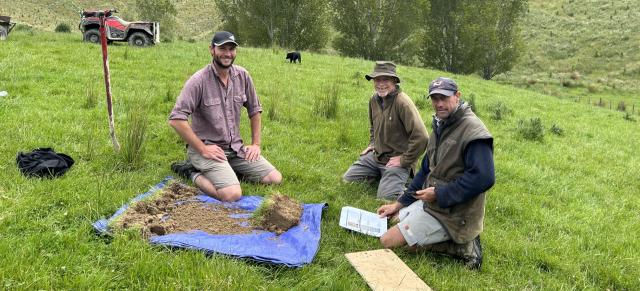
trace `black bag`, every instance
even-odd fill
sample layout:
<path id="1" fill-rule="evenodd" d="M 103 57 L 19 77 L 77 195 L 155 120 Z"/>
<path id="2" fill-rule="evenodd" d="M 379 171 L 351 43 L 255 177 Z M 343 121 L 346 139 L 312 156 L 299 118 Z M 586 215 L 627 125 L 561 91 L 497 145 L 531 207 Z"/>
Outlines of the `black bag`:
<path id="1" fill-rule="evenodd" d="M 74 164 L 74 160 L 70 156 L 60 153 L 56 153 L 52 148 L 38 148 L 31 152 L 25 153 L 21 152 L 17 154 L 16 161 L 18 166 L 23 175 L 30 177 L 40 177 L 49 178 L 61 176 Z"/>

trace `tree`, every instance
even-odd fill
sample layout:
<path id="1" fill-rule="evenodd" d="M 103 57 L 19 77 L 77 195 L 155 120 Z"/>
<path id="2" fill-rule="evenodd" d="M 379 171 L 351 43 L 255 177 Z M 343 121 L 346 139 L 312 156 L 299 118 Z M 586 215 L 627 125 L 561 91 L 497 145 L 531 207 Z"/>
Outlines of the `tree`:
<path id="1" fill-rule="evenodd" d="M 483 78 L 490 79 L 497 74 L 510 70 L 517 59 L 521 48 L 520 44 L 521 40 L 518 20 L 523 16 L 527 6 L 527 0 L 430 0 L 430 4 L 425 21 L 425 34 L 422 60 L 425 65 L 446 71 L 461 74 L 480 72 Z"/>
<path id="2" fill-rule="evenodd" d="M 319 49 L 324 47 L 328 39 L 329 34 L 328 25 L 328 3 L 324 1 L 302 0 L 216 0 L 216 4 L 220 12 L 225 29 L 234 32 L 243 43 L 259 46 L 272 46 L 276 45 L 296 49 Z"/>
<path id="3" fill-rule="evenodd" d="M 177 10 L 173 0 L 136 0 L 136 9 L 139 17 L 145 20 L 159 22 L 161 27 L 161 36 L 162 40 L 172 40 L 174 36 L 176 22 L 175 17 L 177 13 Z"/>
<path id="4" fill-rule="evenodd" d="M 496 19 L 490 24 L 495 24 L 494 29 L 485 31 L 484 35 L 487 43 L 494 44 L 484 48 L 483 53 L 480 57 L 480 72 L 483 79 L 488 80 L 492 79 L 496 75 L 511 70 L 520 55 L 522 48 L 522 40 L 520 36 L 520 27 L 517 22 L 524 14 L 527 8 L 527 0 L 512 0 L 510 1 L 497 1 L 492 3 L 494 8 L 493 10 L 487 11 L 490 16 L 484 18 L 489 20 Z"/>
<path id="5" fill-rule="evenodd" d="M 372 60 L 391 60 L 401 62 L 407 61 L 415 54 L 410 51 L 416 48 L 414 41 L 418 26 L 424 1 L 420 0 L 331 0 L 334 7 L 334 27 L 340 34 L 335 40 L 334 45 L 336 49 L 347 56 L 360 57 Z"/>

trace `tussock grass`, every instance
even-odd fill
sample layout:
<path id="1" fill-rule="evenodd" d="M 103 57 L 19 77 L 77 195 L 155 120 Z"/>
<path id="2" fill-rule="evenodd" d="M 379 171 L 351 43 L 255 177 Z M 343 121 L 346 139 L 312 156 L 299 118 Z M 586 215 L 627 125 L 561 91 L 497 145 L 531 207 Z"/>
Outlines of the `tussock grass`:
<path id="1" fill-rule="evenodd" d="M 123 143 L 135 99 L 147 102 L 145 150 L 137 169 L 125 169 L 119 153 L 114 153 L 109 139 L 105 104 L 101 97 L 94 109 L 84 109 L 87 87 L 103 88 L 100 46 L 82 44 L 79 34 L 33 33 L 13 30 L 8 40 L 0 44 L 0 86 L 10 94 L 0 99 L 0 161 L 0 223 L 0 286 L 5 289 L 174 289 L 231 290 L 280 289 L 366 290 L 367 285 L 344 257 L 344 253 L 382 248 L 377 238 L 349 232 L 338 226 L 340 208 L 347 205 L 373 211 L 384 202 L 375 199 L 375 189 L 367 184 L 343 184 L 340 177 L 369 141 L 367 104 L 373 88 L 358 72 L 370 72 L 374 62 L 304 52 L 305 64 L 293 67 L 283 61 L 284 52 L 240 47 L 236 63 L 249 69 L 266 115 L 276 99 L 281 100 L 279 113 L 282 119 L 262 118 L 262 154 L 284 174 L 284 184 L 275 187 L 242 183 L 244 195 L 262 195 L 278 190 L 306 203 L 329 203 L 323 214 L 320 248 L 312 264 L 296 270 L 192 251 L 176 251 L 150 245 L 135 234 L 120 234 L 107 241 L 94 235 L 90 223 L 114 213 L 122 204 L 172 173 L 169 164 L 185 158 L 184 145 L 166 122 L 173 103 L 165 101 L 167 84 L 178 91 L 190 75 L 212 61 L 205 41 L 191 43 L 179 41 L 129 52 L 128 60 L 123 57 L 126 45 L 113 45 L 109 48 L 116 128 Z M 588 289 L 632 290 L 640 286 L 640 241 L 635 238 L 640 231 L 640 201 L 637 194 L 640 187 L 640 158 L 634 145 L 640 138 L 638 123 L 625 120 L 620 112 L 592 106 L 596 98 L 575 102 L 470 77 L 450 75 L 457 81 L 463 92 L 474 92 L 484 102 L 501 102 L 513 111 L 513 117 L 494 121 L 483 103 L 483 121 L 493 134 L 497 182 L 487 196 L 485 228 L 482 238 L 485 256 L 482 273 L 470 272 L 454 259 L 426 253 L 416 254 L 400 249 L 394 252 L 428 284 L 436 290 Z M 78 161 L 63 178 L 48 180 L 24 179 L 12 162 L 17 152 L 48 145 Z M 563 127 L 564 136 L 549 134 L 542 143 L 523 139 L 515 130 L 518 121 L 533 117 Z M 313 113 L 314 100 L 327 82 L 339 82 L 339 115 L 334 119 L 320 118 Z M 401 66 L 402 89 L 410 96 L 422 96 L 429 81 L 446 73 Z M 248 118 L 243 111 L 241 130 L 246 142 L 249 138 Z M 419 111 L 430 132 L 430 106 Z M 599 93 L 612 94 L 610 89 Z"/>
<path id="2" fill-rule="evenodd" d="M 133 102 L 133 106 L 129 106 L 127 113 L 127 126 L 125 130 L 124 140 L 124 144 L 121 152 L 124 165 L 128 168 L 131 169 L 139 168 L 144 162 L 145 142 L 147 138 L 148 119 L 147 116 L 147 105 L 142 102 Z"/>
<path id="3" fill-rule="evenodd" d="M 499 121 L 505 119 L 505 118 L 513 113 L 513 110 L 509 108 L 507 104 L 501 101 L 496 101 L 489 104 L 488 103 L 487 109 L 489 112 L 489 117 L 495 121 Z"/>
<path id="4" fill-rule="evenodd" d="M 314 102 L 313 112 L 318 116 L 323 117 L 329 119 L 334 119 L 338 116 L 339 110 L 339 100 L 340 88 L 334 83 L 329 86 L 326 86 L 318 95 Z"/>
<path id="5" fill-rule="evenodd" d="M 90 86 L 86 88 L 86 90 L 84 108 L 89 109 L 96 107 L 96 106 L 98 102 L 98 95 L 96 90 L 94 86 Z"/>
<path id="6" fill-rule="evenodd" d="M 526 120 L 519 120 L 517 124 L 517 130 L 520 135 L 524 138 L 528 140 L 543 142 L 544 138 L 544 128 L 541 119 L 538 117 L 534 117 Z"/>

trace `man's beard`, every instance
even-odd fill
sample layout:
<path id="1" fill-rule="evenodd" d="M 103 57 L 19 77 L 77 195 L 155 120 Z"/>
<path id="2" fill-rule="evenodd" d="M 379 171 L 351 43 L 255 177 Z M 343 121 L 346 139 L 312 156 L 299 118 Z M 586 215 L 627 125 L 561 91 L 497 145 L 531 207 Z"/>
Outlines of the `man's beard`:
<path id="1" fill-rule="evenodd" d="M 220 61 L 219 57 L 214 56 L 213 61 L 220 67 L 226 69 L 232 66 L 235 60 L 235 58 L 231 59 L 231 61 L 229 65 L 225 65 Z"/>

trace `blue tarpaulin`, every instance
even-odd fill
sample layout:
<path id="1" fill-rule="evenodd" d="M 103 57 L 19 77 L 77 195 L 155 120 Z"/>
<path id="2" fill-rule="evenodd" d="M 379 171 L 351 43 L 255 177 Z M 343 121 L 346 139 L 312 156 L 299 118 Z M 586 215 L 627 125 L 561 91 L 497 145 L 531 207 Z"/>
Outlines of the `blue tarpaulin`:
<path id="1" fill-rule="evenodd" d="M 244 234 L 226 235 L 212 234 L 197 230 L 183 233 L 176 233 L 158 236 L 152 236 L 149 240 L 151 244 L 204 251 L 208 253 L 216 253 L 251 259 L 257 261 L 285 265 L 291 267 L 300 267 L 311 262 L 317 252 L 319 245 L 322 210 L 327 206 L 324 202 L 319 204 L 304 204 L 302 216 L 299 224 L 291 228 L 279 236 L 271 232 L 261 231 L 255 231 L 250 234 Z M 161 190 L 172 177 L 167 177 L 148 191 L 134 198 L 115 212 L 110 218 L 96 221 L 93 226 L 96 231 L 101 234 L 109 234 L 109 223 L 123 214 L 130 205 Z M 197 195 L 197 199 L 205 203 L 214 203 L 233 208 L 240 208 L 252 212 L 259 206 L 263 199 L 259 196 L 243 196 L 238 202 L 222 202 L 205 195 Z M 237 218 L 247 216 L 231 216 Z"/>

